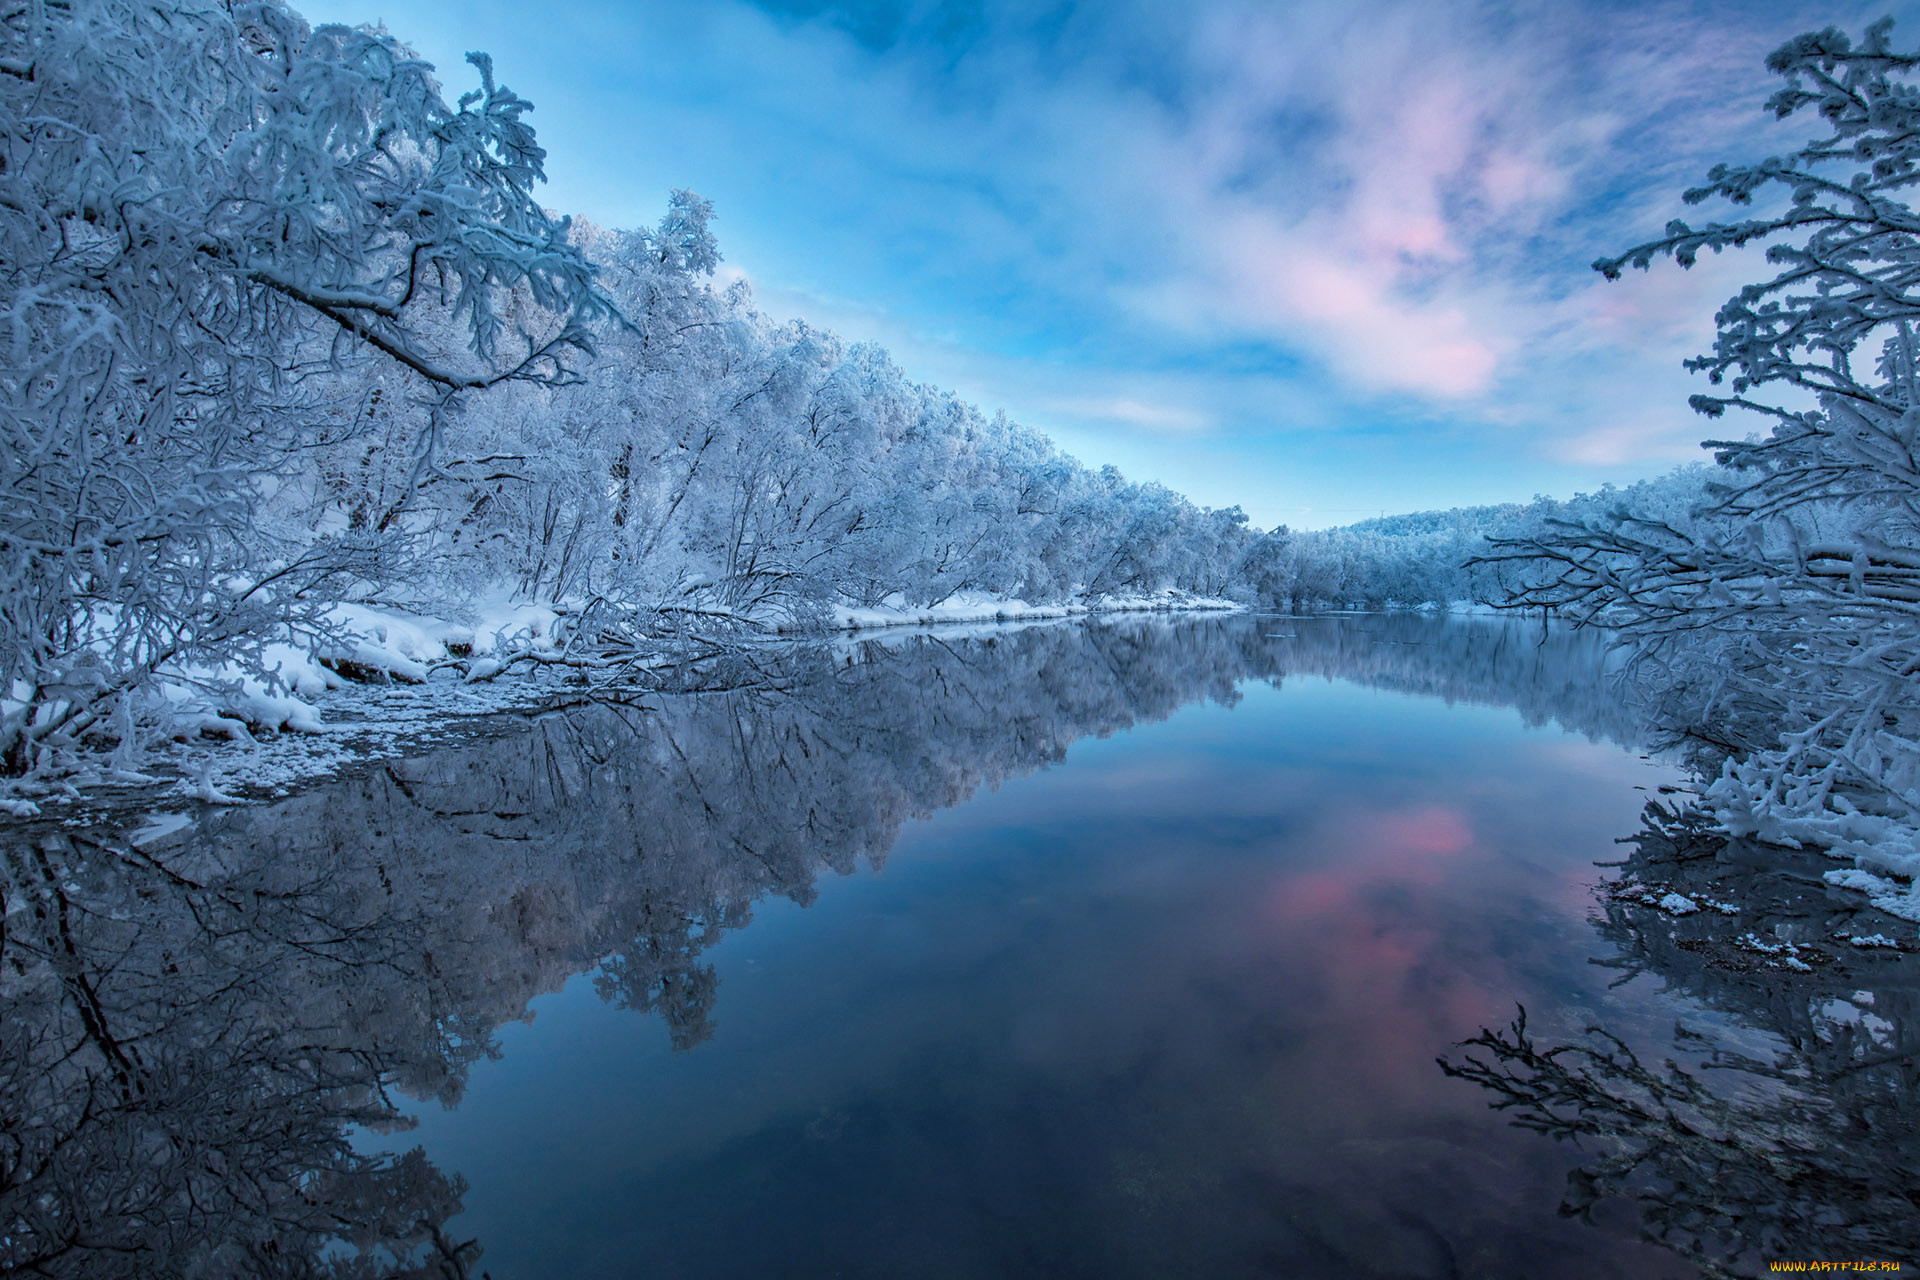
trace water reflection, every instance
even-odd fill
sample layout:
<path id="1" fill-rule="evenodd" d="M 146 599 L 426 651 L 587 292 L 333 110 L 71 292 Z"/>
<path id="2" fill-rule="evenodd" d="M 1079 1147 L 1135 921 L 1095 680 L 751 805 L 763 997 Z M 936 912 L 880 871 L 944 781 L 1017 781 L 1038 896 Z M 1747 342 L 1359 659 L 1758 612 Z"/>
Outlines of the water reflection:
<path id="1" fill-rule="evenodd" d="M 163 856 L 63 832 L 38 832 L 8 847 L 0 1036 L 0 1231 L 0 1269 L 30 1275 L 142 1276 L 167 1274 L 392 1275 L 401 1261 L 433 1262 L 417 1275 L 461 1275 L 474 1250 L 442 1232 L 464 1189 L 416 1153 L 398 1157 L 357 1155 L 346 1142 L 347 1126 L 391 1127 L 401 1121 L 389 1091 L 395 1085 L 451 1097 L 467 1065 L 485 1046 L 484 1014 L 461 1003 L 423 945 L 428 904 L 378 900 L 364 885 L 331 879 L 321 859 L 273 867 L 239 847 L 207 842 Z M 350 1239 L 359 1256 L 321 1259 L 329 1240 Z"/>
<path id="2" fill-rule="evenodd" d="M 1479 1084 L 1515 1125 L 1557 1140 L 1586 1140 L 1587 1160 L 1569 1174 L 1561 1212 L 1583 1218 L 1611 1198 L 1636 1204 L 1646 1236 L 1715 1275 L 1766 1275 L 1771 1261 L 1920 1262 L 1920 971 L 1914 963 L 1911 928 L 1822 883 L 1827 863 L 1814 855 L 1715 836 L 1695 814 L 1653 803 L 1606 893 L 1598 931 L 1617 948 L 1621 983 L 1650 974 L 1710 1012 L 1675 1030 L 1670 1058 L 1653 1066 L 1602 1026 L 1575 1037 L 1534 1035 L 1524 1011 L 1504 1029 L 1484 1029 L 1440 1065 L 1445 1074 Z M 1671 892 L 1703 908 L 1677 914 L 1658 905 Z"/>
<path id="3" fill-rule="evenodd" d="M 473 1065 L 496 1054 L 502 1028 L 526 1016 L 530 1000 L 587 971 L 607 1002 L 659 1015 L 675 1048 L 701 1045 L 724 1012 L 711 950 L 766 901 L 812 902 L 820 874 L 883 864 L 904 823 L 1061 760 L 1072 743 L 1163 718 L 1192 701 L 1236 702 L 1245 684 L 1322 676 L 1520 710 L 1527 719 L 1630 745 L 1636 733 L 1590 636 L 1538 636 L 1511 625 L 1415 618 L 1228 619 L 1041 627 L 966 638 L 936 635 L 764 653 L 751 665 L 690 673 L 690 690 L 566 706 L 518 730 L 259 808 L 218 812 L 144 845 L 117 831 L 16 823 L 5 830 L 4 934 L 0 934 L 0 1269 L 47 1275 L 467 1276 L 480 1250 L 447 1231 L 467 1187 L 419 1153 L 369 1154 L 348 1142 L 352 1129 L 404 1129 L 406 1098 L 459 1102 Z M 1435 808 L 1382 817 L 1377 845 L 1409 859 L 1444 854 L 1466 837 Z M 1208 1184 L 1148 1162 L 1114 1176 L 1149 1202 L 1205 1203 Z M 1287 1220 L 1322 1218 L 1303 1238 L 1335 1239 L 1329 1187 L 1301 1181 L 1247 1195 L 1288 1199 Z M 1450 1247 L 1423 1218 L 1399 1230 L 1409 1253 L 1444 1269 Z M 1033 1112 L 1032 1124 L 1098 1103 L 1062 1095 Z M 1303 922 L 1339 904 L 1294 895 L 1287 906 Z M 869 1122 L 857 1112 L 817 1117 L 824 1134 Z M 1358 1244 L 1325 1244 L 1327 1265 L 1356 1265 Z"/>

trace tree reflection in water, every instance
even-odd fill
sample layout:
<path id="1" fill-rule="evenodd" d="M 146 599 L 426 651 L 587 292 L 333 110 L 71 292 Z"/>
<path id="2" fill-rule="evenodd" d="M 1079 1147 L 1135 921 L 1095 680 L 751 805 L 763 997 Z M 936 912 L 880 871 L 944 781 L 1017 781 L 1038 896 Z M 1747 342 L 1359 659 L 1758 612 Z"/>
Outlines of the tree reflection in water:
<path id="1" fill-rule="evenodd" d="M 404 993 L 430 1014 L 438 1079 L 453 1080 L 485 1045 L 478 1028 L 464 1027 L 415 942 L 420 930 L 405 912 L 356 911 L 324 876 L 221 863 L 203 851 L 151 857 L 127 845 L 45 832 L 7 852 L 4 1019 L 0 1026 L 0 1142 L 0 1267 L 23 1274 L 122 1276 L 166 1274 L 464 1275 L 474 1249 L 446 1238 L 440 1227 L 458 1208 L 462 1187 L 415 1152 L 399 1158 L 359 1155 L 346 1141 L 350 1125 L 387 1129 L 402 1123 L 390 1094 L 399 1060 L 377 1029 L 357 1023 L 356 1001 L 375 989 Z M 326 1256 L 335 1240 L 352 1243 L 359 1256 Z"/>
<path id="2" fill-rule="evenodd" d="M 1819 877 L 1829 864 L 1814 856 L 1715 836 L 1696 815 L 1652 804 L 1618 879 L 1608 886 L 1600 931 L 1618 949 L 1622 983 L 1645 973 L 1733 1020 L 1703 1031 L 1676 1026 L 1672 1057 L 1653 1067 L 1602 1027 L 1544 1044 L 1529 1029 L 1525 1010 L 1505 1029 L 1484 1029 L 1439 1063 L 1445 1074 L 1484 1086 L 1516 1125 L 1595 1152 L 1570 1175 L 1560 1212 L 1587 1218 L 1602 1201 L 1618 1196 L 1638 1205 L 1644 1235 L 1717 1275 L 1763 1275 L 1772 1260 L 1916 1262 L 1920 1228 L 1920 979 L 1913 947 L 1856 947 L 1851 937 L 1908 938 L 1913 927 L 1863 907 L 1860 897 L 1830 891 Z M 1729 907 L 1677 916 L 1654 905 L 1667 891 Z M 1739 1044 L 1742 1030 L 1768 1032 L 1767 1047 L 1753 1052 Z"/>
<path id="3" fill-rule="evenodd" d="M 1263 619 L 1141 620 L 772 650 L 751 668 L 693 673 L 689 689 L 571 705 L 483 741 L 405 761 L 268 806 L 204 813 L 182 830 L 144 841 L 124 828 L 15 823 L 1 833 L 5 931 L 0 933 L 0 1270 L 49 1276 L 466 1276 L 480 1249 L 444 1233 L 465 1187 L 419 1153 L 364 1155 L 349 1135 L 406 1128 L 401 1097 L 458 1101 L 472 1063 L 496 1053 L 496 1031 L 577 972 L 592 971 L 606 1000 L 661 1016 L 675 1047 L 697 1046 L 713 1029 L 719 981 L 702 954 L 768 895 L 809 903 L 819 873 L 881 864 L 904 822 L 1061 759 L 1072 742 L 1166 716 L 1194 699 L 1236 700 L 1240 682 L 1310 674 L 1521 709 L 1525 717 L 1627 742 L 1634 731 L 1590 636 L 1554 635 L 1543 645 L 1517 625 L 1406 618 L 1286 621 L 1283 638 Z M 1884 1071 L 1850 1077 L 1863 1106 Z"/>

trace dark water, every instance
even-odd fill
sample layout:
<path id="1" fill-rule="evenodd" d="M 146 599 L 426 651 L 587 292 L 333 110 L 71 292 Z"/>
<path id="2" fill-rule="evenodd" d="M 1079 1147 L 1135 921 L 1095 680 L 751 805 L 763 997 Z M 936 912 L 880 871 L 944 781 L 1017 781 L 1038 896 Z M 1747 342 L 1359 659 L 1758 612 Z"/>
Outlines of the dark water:
<path id="1" fill-rule="evenodd" d="M 705 690 L 581 703 L 515 731 L 260 808 L 220 812 L 141 844 L 112 832 L 19 827 L 9 843 L 0 1091 L 9 1144 L 0 1153 L 0 1260 L 29 1274 L 460 1276 L 1688 1276 L 1707 1265 L 1756 1274 L 1770 1258 L 1891 1259 L 1915 1235 L 1915 957 L 1833 944 L 1853 910 L 1790 857 L 1712 842 L 1648 804 L 1676 770 L 1647 758 L 1593 639 L 1486 621 L 1374 618 L 1129 620 L 786 651 L 697 678 Z M 1595 891 L 1623 858 L 1627 875 L 1740 904 L 1679 918 Z M 1781 969 L 1734 938 L 1804 942 L 1809 973 Z"/>

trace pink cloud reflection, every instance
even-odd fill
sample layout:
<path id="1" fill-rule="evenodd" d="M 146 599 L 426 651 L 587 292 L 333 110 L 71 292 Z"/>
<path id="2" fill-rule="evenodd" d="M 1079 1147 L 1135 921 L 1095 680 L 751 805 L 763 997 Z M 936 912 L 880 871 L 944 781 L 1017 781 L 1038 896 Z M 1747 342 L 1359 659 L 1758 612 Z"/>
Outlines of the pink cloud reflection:
<path id="1" fill-rule="evenodd" d="M 1467 813 L 1453 805 L 1435 804 L 1363 815 L 1346 815 L 1324 835 L 1339 846 L 1328 866 L 1283 872 L 1267 886 L 1260 903 L 1264 926 L 1280 939 L 1289 980 L 1319 991 L 1327 1022 L 1316 1031 L 1344 1046 L 1343 1057 L 1376 1084 L 1397 1092 L 1426 1090 L 1432 1046 L 1503 1015 L 1510 997 L 1477 980 L 1471 957 L 1453 954 L 1457 940 L 1446 928 L 1455 915 L 1447 899 L 1471 891 L 1463 866 L 1480 848 Z"/>
<path id="2" fill-rule="evenodd" d="M 1369 834 L 1366 823 L 1362 825 L 1362 839 L 1372 838 L 1385 856 L 1458 854 L 1473 846 L 1474 836 L 1465 814 L 1457 808 L 1439 805 L 1430 805 L 1403 813 L 1379 815 L 1370 825 L 1374 828 Z"/>

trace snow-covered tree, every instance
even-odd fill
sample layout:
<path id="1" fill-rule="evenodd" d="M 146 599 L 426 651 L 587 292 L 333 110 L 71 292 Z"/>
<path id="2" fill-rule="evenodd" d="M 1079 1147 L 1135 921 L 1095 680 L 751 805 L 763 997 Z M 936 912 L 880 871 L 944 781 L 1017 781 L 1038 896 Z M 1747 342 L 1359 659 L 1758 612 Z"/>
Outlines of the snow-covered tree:
<path id="1" fill-rule="evenodd" d="M 1711 418 L 1736 408 L 1763 416 L 1771 430 L 1745 440 L 1708 441 L 1722 465 L 1701 501 L 1677 510 L 1625 503 L 1604 517 L 1561 520 L 1545 532 L 1507 544 L 1503 555 L 1532 558 L 1550 571 L 1516 599 L 1622 629 L 1668 685 L 1676 727 L 1726 758 L 1710 796 L 1728 825 L 1775 839 L 1813 841 L 1857 856 L 1868 873 L 1920 873 L 1914 830 L 1920 807 L 1920 299 L 1920 218 L 1909 202 L 1920 177 L 1920 92 L 1910 80 L 1920 57 L 1892 49 L 1889 19 L 1870 27 L 1858 45 L 1834 28 L 1798 37 L 1771 54 L 1768 66 L 1787 80 L 1767 105 L 1781 119 L 1816 113 L 1825 133 L 1782 157 L 1714 168 L 1686 202 L 1725 200 L 1753 215 L 1696 226 L 1674 220 L 1661 237 L 1595 264 L 1609 279 L 1667 256 L 1688 267 L 1701 253 L 1765 242 L 1771 275 L 1744 288 L 1720 310 L 1714 351 L 1688 362 L 1717 388 L 1691 402 Z M 1899 906 L 1889 885 L 1871 875 L 1853 881 Z"/>
<path id="2" fill-rule="evenodd" d="M 310 26 L 278 1 L 70 0 L 13 6 L 0 21 L 0 603 L 0 746 L 8 771 L 29 769 L 50 746 L 130 718 L 160 671 L 218 670 L 280 632 L 327 583 L 364 570 L 393 524 L 374 511 L 316 538 L 285 539 L 260 512 L 315 448 L 389 426 L 359 368 L 389 377 L 383 410 L 408 414 L 402 491 L 435 467 L 435 441 L 464 394 L 505 382 L 565 383 L 601 306 L 588 265 L 531 197 L 544 160 L 517 98 L 476 54 L 479 86 L 448 105 L 426 66 L 384 32 Z M 390 476 L 373 505 L 389 503 Z"/>

